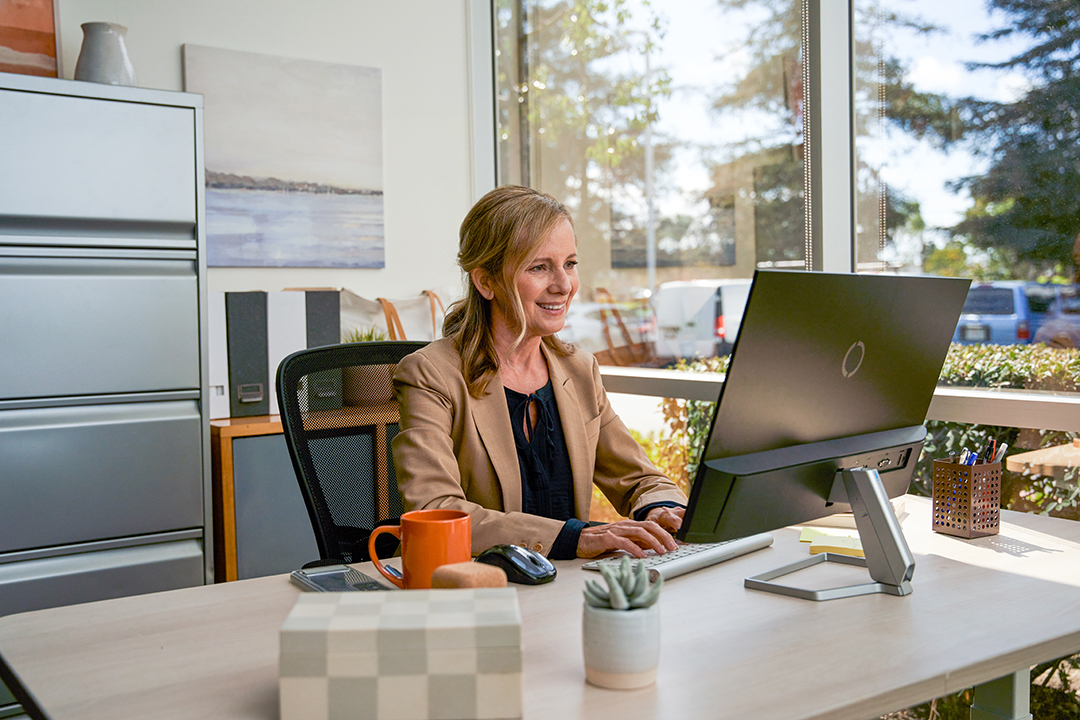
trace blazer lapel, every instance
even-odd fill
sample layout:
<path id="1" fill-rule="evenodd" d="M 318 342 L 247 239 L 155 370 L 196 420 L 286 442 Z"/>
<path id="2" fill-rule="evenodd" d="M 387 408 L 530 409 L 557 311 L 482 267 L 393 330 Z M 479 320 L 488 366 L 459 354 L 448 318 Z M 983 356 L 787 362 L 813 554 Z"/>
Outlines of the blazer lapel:
<path id="1" fill-rule="evenodd" d="M 518 512 L 522 511 L 521 479 L 516 447 L 512 430 L 503 386 L 500 379 L 497 375 L 487 388 L 487 394 L 480 399 L 472 398 L 472 413 L 475 424 L 496 474 L 502 491 L 503 507 L 504 512 Z"/>
<path id="2" fill-rule="evenodd" d="M 591 507 L 593 469 L 590 465 L 585 430 L 585 421 L 581 414 L 581 410 L 574 379 L 565 371 L 560 358 L 550 351 L 546 345 L 542 345 L 551 378 L 571 465 L 574 486 L 575 508 L 580 520 L 588 520 Z"/>

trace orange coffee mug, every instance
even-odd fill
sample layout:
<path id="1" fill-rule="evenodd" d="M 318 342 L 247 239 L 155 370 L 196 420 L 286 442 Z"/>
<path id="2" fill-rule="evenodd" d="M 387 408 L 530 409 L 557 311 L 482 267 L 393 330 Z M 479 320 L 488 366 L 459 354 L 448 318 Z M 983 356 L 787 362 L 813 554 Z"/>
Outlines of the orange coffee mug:
<path id="1" fill-rule="evenodd" d="M 398 526 L 380 526 L 373 530 L 368 541 L 370 555 L 377 570 L 393 584 L 402 589 L 431 589 L 431 576 L 435 569 L 443 565 L 469 561 L 471 557 L 471 527 L 469 514 L 463 511 L 444 509 L 426 509 L 408 512 L 402 515 Z M 375 538 L 382 533 L 390 533 L 400 540 L 403 565 L 403 579 L 398 578 L 387 571 L 376 554 Z"/>

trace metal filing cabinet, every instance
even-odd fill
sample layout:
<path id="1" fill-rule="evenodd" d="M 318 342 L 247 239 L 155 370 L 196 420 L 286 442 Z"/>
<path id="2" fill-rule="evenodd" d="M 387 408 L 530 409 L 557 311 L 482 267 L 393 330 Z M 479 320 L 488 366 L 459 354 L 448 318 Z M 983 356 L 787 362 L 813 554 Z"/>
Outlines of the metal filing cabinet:
<path id="1" fill-rule="evenodd" d="M 0 395 L 0 614 L 202 584 L 212 580 L 209 443 L 206 374 L 204 218 L 201 96 L 0 73 Z"/>

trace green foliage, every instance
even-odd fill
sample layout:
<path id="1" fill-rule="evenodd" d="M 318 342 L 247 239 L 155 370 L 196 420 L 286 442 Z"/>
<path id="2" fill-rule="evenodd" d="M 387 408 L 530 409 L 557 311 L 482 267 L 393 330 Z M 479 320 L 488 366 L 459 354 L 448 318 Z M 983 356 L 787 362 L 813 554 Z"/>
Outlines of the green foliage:
<path id="1" fill-rule="evenodd" d="M 352 328 L 348 331 L 342 334 L 342 343 L 352 343 L 363 342 L 384 341 L 388 339 L 387 335 L 380 329 L 374 325 L 370 327 L 360 327 Z"/>
<path id="2" fill-rule="evenodd" d="M 946 358 L 939 381 L 941 385 L 1006 389 L 1073 391 L 1080 389 L 1080 350 L 1053 348 L 1043 345 L 953 345 Z"/>
<path id="3" fill-rule="evenodd" d="M 979 248 L 965 240 L 953 238 L 940 247 L 929 246 L 924 250 L 923 271 L 927 274 L 939 276 L 972 278 L 973 280 L 984 281 L 1026 279 L 1035 279 L 1040 268 L 1028 263 L 1019 263 L 1010 248 Z"/>
<path id="4" fill-rule="evenodd" d="M 650 583 L 648 571 L 640 560 L 631 562 L 625 555 L 618 566 L 605 564 L 600 566 L 600 572 L 606 583 L 607 588 L 592 580 L 586 580 L 584 591 L 585 602 L 594 607 L 616 610 L 628 610 L 650 607 L 658 601 L 663 582 L 662 577 L 657 574 L 654 581 Z"/>
<path id="5" fill-rule="evenodd" d="M 689 495 L 691 480 L 696 476 L 698 461 L 704 449 L 715 402 L 666 398 L 661 403 L 661 411 L 670 432 L 666 442 L 656 442 L 657 452 L 650 456 L 683 491 Z M 676 369 L 697 372 L 724 373 L 728 367 L 729 356 L 678 362 Z"/>
<path id="6" fill-rule="evenodd" d="M 536 37 L 529 41 L 535 56 L 515 67 L 504 61 L 499 66 L 499 85 L 510 85 L 509 69 L 519 73 L 512 79 L 517 95 L 500 99 L 500 126 L 516 129 L 524 119 L 538 134 L 522 141 L 539 145 L 561 160 L 544 171 L 559 174 L 560 180 L 551 180 L 551 187 L 569 187 L 561 178 L 572 178 L 580 183 L 582 199 L 591 192 L 588 187 L 595 172 L 587 175 L 586 169 L 606 168 L 618 175 L 617 167 L 644 157 L 639 139 L 647 124 L 658 120 L 654 99 L 671 95 L 671 80 L 664 68 L 654 69 L 646 79 L 643 65 L 629 72 L 617 72 L 611 62 L 612 58 L 638 58 L 654 50 L 664 35 L 664 26 L 656 14 L 646 30 L 637 30 L 633 11 L 651 13 L 649 1 L 631 3 L 626 0 L 557 0 L 529 5 L 526 18 L 519 17 L 517 4 L 500 0 L 496 11 L 501 23 L 531 28 Z M 500 32 L 506 44 L 498 49 L 502 58 L 515 58 L 522 49 L 506 43 L 518 33 Z M 520 181 L 528 185 L 529 178 L 523 173 Z M 530 77 L 519 74 L 528 67 Z"/>

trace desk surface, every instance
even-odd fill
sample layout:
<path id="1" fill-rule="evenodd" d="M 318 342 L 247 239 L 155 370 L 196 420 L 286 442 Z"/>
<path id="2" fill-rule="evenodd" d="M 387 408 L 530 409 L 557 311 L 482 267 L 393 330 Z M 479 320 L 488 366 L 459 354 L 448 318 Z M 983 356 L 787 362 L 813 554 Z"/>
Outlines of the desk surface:
<path id="1" fill-rule="evenodd" d="M 1005 512 L 1000 535 L 967 541 L 930 532 L 929 502 L 908 497 L 904 529 L 917 562 L 911 597 L 876 595 L 817 603 L 743 589 L 741 580 L 807 555 L 794 530 L 779 530 L 773 547 L 666 583 L 662 598 L 662 651 L 658 682 L 652 687 L 634 691 L 607 691 L 585 684 L 580 648 L 581 562 L 558 563 L 559 577 L 553 585 L 518 588 L 524 626 L 525 718 L 721 717 L 726 718 L 827 718 L 861 720 L 959 690 L 1080 649 L 1080 523 Z M 0 617 L 0 655 L 52 720 L 103 718 L 277 718 L 277 631 L 298 595 L 284 575 Z M 852 571 L 839 567 L 818 575 Z"/>

